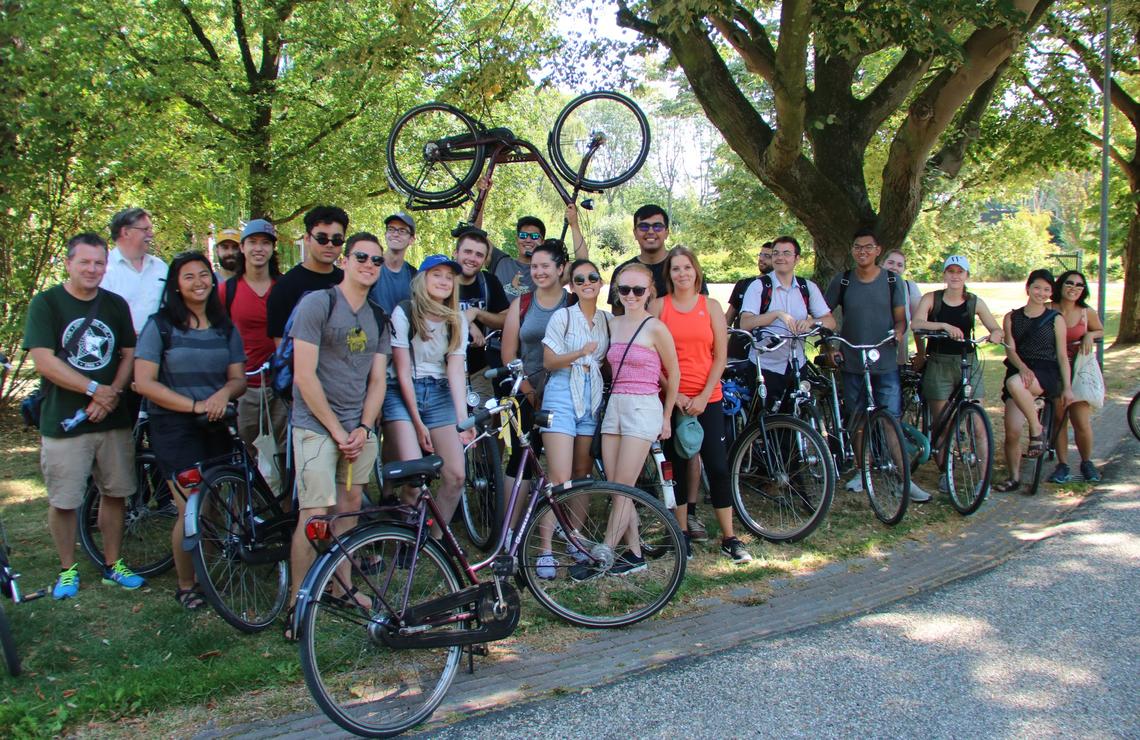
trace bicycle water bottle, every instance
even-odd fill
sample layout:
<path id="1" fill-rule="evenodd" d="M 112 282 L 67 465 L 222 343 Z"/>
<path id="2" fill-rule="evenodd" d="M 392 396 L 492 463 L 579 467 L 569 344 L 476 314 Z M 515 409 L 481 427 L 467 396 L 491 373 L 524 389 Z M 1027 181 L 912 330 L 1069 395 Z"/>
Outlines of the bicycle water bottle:
<path id="1" fill-rule="evenodd" d="M 80 424 L 87 420 L 88 416 L 85 410 L 85 409 L 80 408 L 71 418 L 61 421 L 60 425 L 64 432 L 71 432 Z"/>

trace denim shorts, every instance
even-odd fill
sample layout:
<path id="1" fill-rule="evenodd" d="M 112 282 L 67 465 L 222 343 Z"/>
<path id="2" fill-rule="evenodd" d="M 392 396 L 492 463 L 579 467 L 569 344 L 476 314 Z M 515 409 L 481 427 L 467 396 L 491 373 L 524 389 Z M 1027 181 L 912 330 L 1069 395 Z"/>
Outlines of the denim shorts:
<path id="1" fill-rule="evenodd" d="M 428 430 L 456 424 L 457 419 L 448 381 L 444 378 L 420 378 L 413 381 L 415 396 L 421 419 Z M 404 402 L 398 380 L 389 378 L 382 410 L 382 423 L 397 421 L 411 421 L 412 417 Z"/>
<path id="2" fill-rule="evenodd" d="M 872 390 L 876 404 L 887 408 L 889 412 L 897 418 L 901 416 L 901 387 L 898 369 L 890 372 L 871 376 Z M 853 415 L 857 411 L 865 410 L 866 406 L 864 379 L 862 374 L 842 372 L 844 401 L 848 415 Z"/>
<path id="3" fill-rule="evenodd" d="M 596 415 L 585 408 L 583 416 L 576 416 L 570 386 L 570 373 L 558 372 L 550 376 L 543 394 L 542 405 L 543 410 L 552 412 L 552 423 L 550 427 L 541 428 L 542 432 L 563 434 L 569 436 L 593 436 L 597 424 Z M 584 399 L 588 408 L 591 394 L 591 383 L 587 376 L 584 388 Z"/>

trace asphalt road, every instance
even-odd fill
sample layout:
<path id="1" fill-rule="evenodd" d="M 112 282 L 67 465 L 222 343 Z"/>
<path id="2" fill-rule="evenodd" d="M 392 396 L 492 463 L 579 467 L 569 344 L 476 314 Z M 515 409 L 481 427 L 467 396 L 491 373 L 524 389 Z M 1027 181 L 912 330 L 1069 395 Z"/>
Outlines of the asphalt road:
<path id="1" fill-rule="evenodd" d="M 862 737 L 1140 737 L 1140 616 L 1135 601 L 1140 589 L 1140 445 L 1129 437 L 1106 472 L 1106 485 L 1048 537 L 987 572 L 865 615 L 709 657 L 672 664 L 663 669 L 589 691 L 496 712 L 429 732 L 432 737 L 519 738 Z"/>

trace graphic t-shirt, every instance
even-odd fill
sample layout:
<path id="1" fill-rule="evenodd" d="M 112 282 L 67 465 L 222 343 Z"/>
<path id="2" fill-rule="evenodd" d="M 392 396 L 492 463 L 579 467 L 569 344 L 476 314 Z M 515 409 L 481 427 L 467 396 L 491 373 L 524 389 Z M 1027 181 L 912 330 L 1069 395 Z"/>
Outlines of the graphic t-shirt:
<path id="1" fill-rule="evenodd" d="M 502 285 L 496 276 L 486 271 L 481 271 L 470 285 L 460 284 L 459 295 L 459 307 L 462 312 L 470 308 L 476 308 L 492 313 L 501 313 L 509 308 L 509 302 Z M 482 370 L 487 367 L 486 348 L 475 346 L 469 342 L 467 352 L 467 370 L 469 374 Z M 479 322 L 475 323 L 485 335 L 488 329 Z"/>
<path id="2" fill-rule="evenodd" d="M 275 342 L 267 335 L 267 304 L 272 288 L 260 297 L 250 286 L 244 277 L 238 278 L 234 297 L 230 310 L 231 318 L 241 337 L 246 357 L 245 372 L 251 372 L 260 367 L 275 352 Z M 261 387 L 261 376 L 248 376 L 247 381 L 248 387 Z M 219 289 L 221 302 L 225 306 L 227 283 L 221 283 Z"/>
<path id="3" fill-rule="evenodd" d="M 385 310 L 386 314 L 390 316 L 400 301 L 411 299 L 411 281 L 418 270 L 406 261 L 398 272 L 394 272 L 386 266 L 381 266 L 378 279 L 371 290 L 371 298 Z"/>
<path id="4" fill-rule="evenodd" d="M 123 298 L 112 292 L 100 289 L 103 297 L 96 316 L 65 362 L 83 375 L 102 384 L 110 384 L 118 371 L 121 351 L 136 346 L 135 333 L 129 306 Z M 57 354 L 82 324 L 94 300 L 83 301 L 74 297 L 60 284 L 34 296 L 29 305 L 23 344 L 23 349 L 46 348 Z M 46 437 L 69 437 L 91 432 L 128 427 L 134 425 L 126 404 L 121 404 L 99 424 L 88 421 L 78 425 L 72 432 L 63 432 L 60 423 L 88 405 L 90 400 L 86 395 L 57 387 L 44 379 L 44 398 L 41 412 L 40 433 Z"/>
<path id="5" fill-rule="evenodd" d="M 339 268 L 334 267 L 331 273 L 317 273 L 299 264 L 278 279 L 270 293 L 267 302 L 267 333 L 270 338 L 278 339 L 284 336 L 285 325 L 291 312 L 304 295 L 309 292 L 323 290 L 340 283 L 343 278 L 343 271 Z"/>
<path id="6" fill-rule="evenodd" d="M 158 314 L 149 319 L 139 336 L 136 357 L 159 364 L 158 381 L 180 394 L 197 401 L 204 401 L 224 386 L 228 380 L 228 366 L 245 361 L 245 356 L 239 332 L 233 326 L 213 326 L 203 329 L 185 329 L 172 325 L 168 346 L 164 350 L 160 331 L 155 318 Z M 180 413 L 150 403 L 150 415 Z"/>
<path id="7" fill-rule="evenodd" d="M 533 292 L 535 286 L 530 273 L 530 264 L 521 262 L 516 259 L 503 259 L 496 266 L 494 272 L 495 277 L 499 280 L 507 296 L 512 300 L 523 294 Z"/>

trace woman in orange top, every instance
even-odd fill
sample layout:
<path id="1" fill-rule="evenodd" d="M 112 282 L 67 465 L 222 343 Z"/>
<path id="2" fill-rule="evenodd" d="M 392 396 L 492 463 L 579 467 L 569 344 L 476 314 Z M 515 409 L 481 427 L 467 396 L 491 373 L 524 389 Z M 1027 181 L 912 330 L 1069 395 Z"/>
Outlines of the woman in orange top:
<path id="1" fill-rule="evenodd" d="M 664 270 L 667 295 L 654 301 L 650 309 L 668 328 L 674 339 L 680 372 L 680 388 L 675 406 L 677 413 L 696 417 L 704 432 L 700 453 L 708 478 L 713 507 L 722 535 L 721 552 L 736 563 L 748 562 L 752 558 L 734 533 L 720 379 L 726 362 L 727 346 L 727 326 L 724 313 L 718 301 L 700 294 L 703 277 L 696 255 L 689 249 L 679 246 L 671 250 L 665 261 Z M 674 465 L 675 479 L 688 485 L 687 496 L 678 496 L 676 516 L 689 544 L 688 520 L 697 500 L 700 476 L 690 476 L 688 468 L 697 459 L 695 455 L 687 459 L 678 454 L 675 445 L 665 442 L 665 452 Z"/>

